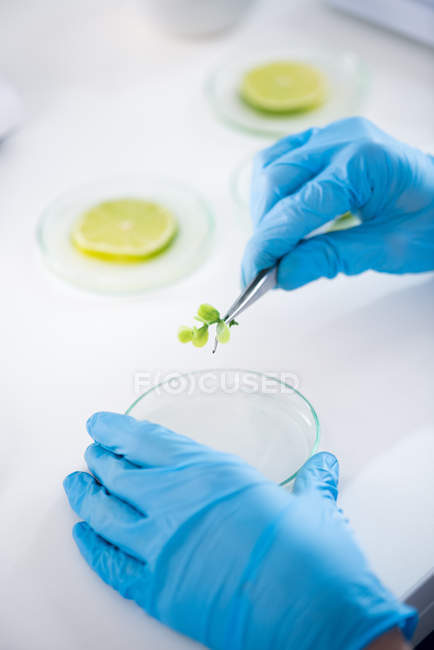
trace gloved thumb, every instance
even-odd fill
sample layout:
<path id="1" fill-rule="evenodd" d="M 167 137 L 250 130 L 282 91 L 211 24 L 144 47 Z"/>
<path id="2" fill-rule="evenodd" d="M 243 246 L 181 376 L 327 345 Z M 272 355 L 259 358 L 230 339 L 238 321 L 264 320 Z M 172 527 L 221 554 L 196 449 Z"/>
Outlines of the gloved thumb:
<path id="1" fill-rule="evenodd" d="M 328 452 L 321 452 L 312 456 L 303 466 L 299 471 L 297 475 L 293 492 L 297 495 L 308 491 L 317 490 L 324 498 L 336 501 L 338 493 L 339 467 L 338 461 L 334 455 Z"/>
<path id="2" fill-rule="evenodd" d="M 381 237 L 372 235 L 372 226 L 363 225 L 345 230 L 319 235 L 302 241 L 291 251 L 280 260 L 278 270 L 278 286 L 286 290 L 293 290 L 321 277 L 333 278 L 340 272 L 350 275 L 354 275 L 370 269 L 382 270 L 377 267 L 384 257 L 384 244 Z"/>

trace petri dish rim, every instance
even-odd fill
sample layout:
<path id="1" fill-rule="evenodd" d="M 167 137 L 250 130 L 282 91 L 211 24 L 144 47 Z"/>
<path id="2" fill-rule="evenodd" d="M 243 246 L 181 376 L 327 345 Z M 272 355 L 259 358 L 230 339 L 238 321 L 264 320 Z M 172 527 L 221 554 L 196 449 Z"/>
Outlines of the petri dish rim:
<path id="1" fill-rule="evenodd" d="M 213 111 L 223 124 L 239 132 L 274 139 L 284 137 L 290 133 L 294 133 L 305 130 L 308 125 L 291 129 L 290 124 L 292 116 L 288 114 L 288 125 L 272 128 L 273 116 L 264 117 L 261 125 L 257 124 L 253 125 L 244 122 L 221 106 L 216 90 L 219 79 L 226 69 L 230 69 L 233 58 L 227 59 L 214 68 L 203 84 L 203 91 Z M 285 56 L 296 58 L 308 55 L 308 59 L 312 58 L 316 59 L 324 55 L 328 58 L 335 57 L 343 57 L 352 58 L 357 67 L 357 81 L 352 100 L 354 107 L 352 113 L 356 112 L 368 92 L 371 81 L 371 74 L 368 66 L 355 51 L 346 49 L 341 51 L 334 50 L 298 49 L 286 51 L 285 47 L 277 50 L 271 49 L 256 53 L 252 60 L 252 64 Z M 323 107 L 305 112 L 306 116 L 313 116 L 312 125 L 317 125 L 314 117 Z M 340 120 L 340 116 L 335 116 L 327 121 Z M 249 113 L 252 109 L 245 107 Z"/>
<path id="2" fill-rule="evenodd" d="M 320 426 L 319 419 L 315 410 L 310 401 L 299 391 L 289 384 L 259 371 L 242 369 L 243 368 L 217 368 L 213 370 L 220 373 L 227 372 L 236 372 L 255 375 L 275 382 L 290 389 L 294 393 L 306 404 L 312 415 L 315 426 L 315 439 L 310 452 L 305 462 L 318 450 L 320 439 Z M 154 385 L 135 399 L 125 412 L 128 416 L 135 406 L 145 397 L 157 389 L 167 384 L 175 378 L 187 377 L 204 373 L 213 372 L 209 369 L 200 369 L 183 373 L 179 373 Z M 291 482 L 296 476 L 301 467 L 289 476 L 289 477 L 278 483 L 279 486 L 283 487 Z"/>
<path id="3" fill-rule="evenodd" d="M 90 294 L 108 298 L 131 298 L 155 291 L 167 287 L 171 287 L 190 276 L 206 262 L 208 253 L 214 248 L 214 239 L 216 226 L 215 215 L 212 205 L 202 194 L 188 184 L 168 176 L 143 173 L 131 173 L 99 178 L 73 186 L 57 194 L 47 202 L 46 206 L 40 211 L 35 228 L 35 236 L 41 256 L 46 266 L 53 275 L 77 290 Z M 70 198 L 74 200 L 82 194 L 113 185 L 119 185 L 139 182 L 150 182 L 159 185 L 168 184 L 180 191 L 190 195 L 201 209 L 207 227 L 207 231 L 201 246 L 202 253 L 193 264 L 170 281 L 165 281 L 141 288 L 125 289 L 113 289 L 107 290 L 94 287 L 81 282 L 77 282 L 61 269 L 53 257 L 45 240 L 45 229 L 57 206 Z"/>

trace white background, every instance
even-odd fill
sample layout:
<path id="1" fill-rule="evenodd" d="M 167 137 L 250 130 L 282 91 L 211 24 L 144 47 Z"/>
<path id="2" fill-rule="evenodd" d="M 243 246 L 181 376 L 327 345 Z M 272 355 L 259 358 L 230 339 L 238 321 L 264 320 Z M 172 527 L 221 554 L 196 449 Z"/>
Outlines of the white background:
<path id="1" fill-rule="evenodd" d="M 230 366 L 296 373 L 302 391 L 317 408 L 322 427 L 322 447 L 336 452 L 342 464 L 343 502 L 362 543 L 377 571 L 398 595 L 404 595 L 432 566 L 433 504 L 432 475 L 434 422 L 433 369 L 434 280 L 431 274 L 403 278 L 371 274 L 316 283 L 290 294 L 274 292 L 242 317 L 242 332 L 234 332 L 232 345 L 220 348 L 217 356 L 176 343 L 175 330 L 205 300 L 224 308 L 238 293 L 239 261 L 247 234 L 227 186 L 230 173 L 245 156 L 269 141 L 230 130 L 216 120 L 203 98 L 202 85 L 211 68 L 237 48 L 265 47 L 267 43 L 350 49 L 360 54 L 372 70 L 372 91 L 360 111 L 397 137 L 427 150 L 434 151 L 432 71 L 433 58 L 430 50 L 338 13 L 315 1 L 261 2 L 239 28 L 212 39 L 183 40 L 164 34 L 148 20 L 140 2 L 121 0 L 0 0 L 0 72 L 13 83 L 24 101 L 26 119 L 20 131 L 0 145 L 1 418 L 0 527 L 0 650 L 119 650 L 127 647 L 170 650 L 193 647 L 192 643 L 161 627 L 99 581 L 84 563 L 72 542 L 70 531 L 75 518 L 67 506 L 61 483 L 66 473 L 83 466 L 82 454 L 89 441 L 83 424 L 94 410 L 124 410 L 136 396 L 134 374 Z M 37 253 L 34 232 L 39 213 L 53 197 L 77 184 L 130 171 L 162 173 L 193 185 L 212 201 L 217 221 L 215 253 L 201 270 L 173 287 L 130 300 L 95 297 L 66 286 L 45 269 Z"/>

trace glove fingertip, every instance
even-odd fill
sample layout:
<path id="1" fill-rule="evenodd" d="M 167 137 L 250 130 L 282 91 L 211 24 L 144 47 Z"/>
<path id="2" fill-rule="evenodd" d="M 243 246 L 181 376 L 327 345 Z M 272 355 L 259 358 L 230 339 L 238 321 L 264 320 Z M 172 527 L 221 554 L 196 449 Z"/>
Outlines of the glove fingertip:
<path id="1" fill-rule="evenodd" d="M 242 279 L 244 286 L 247 286 L 261 270 L 272 266 L 276 263 L 277 259 L 267 241 L 262 238 L 261 234 L 258 230 L 248 242 L 245 249 L 242 262 Z"/>
<path id="2" fill-rule="evenodd" d="M 324 497 L 336 501 L 338 495 L 339 465 L 338 461 L 334 455 L 329 452 L 319 452 L 310 458 L 301 469 L 297 476 L 294 488 L 294 492 L 304 492 L 308 490 L 316 490 L 321 493 Z"/>
<path id="3" fill-rule="evenodd" d="M 87 486 L 89 482 L 92 478 L 87 472 L 79 471 L 75 471 L 66 476 L 63 482 L 63 486 L 66 494 L 68 498 L 71 502 L 75 500 L 79 492 L 81 493 L 83 488 Z"/>
<path id="4" fill-rule="evenodd" d="M 63 487 L 67 495 L 71 487 L 75 482 L 76 480 L 76 476 L 81 472 L 77 471 L 74 471 L 66 476 L 63 481 Z"/>
<path id="5" fill-rule="evenodd" d="M 89 461 L 99 457 L 107 453 L 104 449 L 99 443 L 94 442 L 89 444 L 84 453 L 84 458 L 89 467 Z"/>
<path id="6" fill-rule="evenodd" d="M 88 564 L 93 568 L 94 568 L 98 550 L 102 543 L 102 541 L 90 526 L 86 522 L 82 521 L 73 526 L 72 533 L 73 538 L 77 545 L 80 552 Z"/>
<path id="7" fill-rule="evenodd" d="M 90 416 L 86 422 L 86 427 L 89 434 L 90 434 L 92 429 L 95 424 L 98 417 L 99 413 L 95 413 L 91 416 Z"/>
<path id="8" fill-rule="evenodd" d="M 77 543 L 81 543 L 81 542 L 89 537 L 89 532 L 93 532 L 89 525 L 86 522 L 82 521 L 77 523 L 73 526 L 72 533 L 74 539 Z"/>
<path id="9" fill-rule="evenodd" d="M 129 556 L 97 534 L 86 522 L 80 522 L 73 527 L 73 537 L 81 554 L 90 567 L 95 571 L 104 582 L 112 587 L 126 598 L 133 599 L 145 610 L 148 599 L 148 588 L 150 584 L 149 575 L 144 564 L 133 557 Z"/>
<path id="10" fill-rule="evenodd" d="M 323 481 L 319 489 L 325 489 L 336 501 L 338 494 L 338 489 L 340 468 L 337 458 L 331 452 L 320 452 L 322 463 L 322 469 L 325 470 L 323 477 Z"/>
<path id="11" fill-rule="evenodd" d="M 128 415 L 112 412 L 99 412 L 90 417 L 86 426 L 90 437 L 98 444 L 116 453 L 120 447 L 123 450 L 126 439 L 130 438 L 138 428 L 140 423 L 134 418 Z"/>
<path id="12" fill-rule="evenodd" d="M 115 420 L 120 415 L 113 412 L 104 411 L 100 411 L 95 413 L 87 419 L 86 425 L 88 433 L 92 436 L 92 431 L 97 427 L 102 424 L 110 424 L 111 420 Z"/>
<path id="13" fill-rule="evenodd" d="M 325 451 L 319 452 L 314 456 L 318 464 L 320 462 L 331 471 L 336 471 L 336 479 L 338 476 L 339 468 L 339 464 L 338 460 L 335 455 L 330 452 Z"/>

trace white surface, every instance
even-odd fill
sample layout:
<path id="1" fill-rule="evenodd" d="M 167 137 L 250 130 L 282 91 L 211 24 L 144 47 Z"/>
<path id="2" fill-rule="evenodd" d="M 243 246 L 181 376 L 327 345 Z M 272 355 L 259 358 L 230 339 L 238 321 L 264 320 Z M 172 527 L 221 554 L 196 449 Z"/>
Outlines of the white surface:
<path id="1" fill-rule="evenodd" d="M 396 593 L 406 596 L 414 585 L 433 568 L 434 553 L 433 549 L 434 531 L 434 434 L 432 428 L 411 432 L 375 458 L 348 484 L 342 495 L 341 505 L 351 517 L 351 524 L 356 531 L 361 545 L 370 560 L 380 573 L 383 580 L 394 587 Z M 396 569 L 404 562 L 403 571 Z"/>
<path id="2" fill-rule="evenodd" d="M 8 135 L 13 129 L 17 127 L 22 117 L 22 107 L 20 101 L 13 88 L 7 83 L 4 80 L 0 79 L 0 141 Z"/>
<path id="3" fill-rule="evenodd" d="M 140 4 L 127 0 L 23 1 L 0 3 L 0 67 L 24 98 L 28 120 L 23 128 L 0 146 L 1 336 L 2 410 L 0 472 L 0 648 L 7 650 L 119 650 L 127 647 L 172 650 L 194 647 L 192 643 L 162 628 L 99 581 L 82 560 L 72 542 L 70 530 L 75 518 L 67 506 L 61 484 L 66 473 L 83 466 L 82 453 L 89 441 L 83 425 L 88 415 L 98 409 L 124 410 L 134 398 L 136 372 L 157 373 L 217 365 L 296 373 L 302 390 L 317 409 L 323 429 L 322 446 L 335 452 L 341 460 L 344 493 L 351 489 L 347 509 L 377 571 L 397 593 L 405 593 L 426 572 L 433 541 L 427 536 L 426 514 L 432 506 L 427 483 L 412 478 L 411 492 L 417 507 L 402 511 L 399 499 L 406 477 L 406 454 L 387 458 L 389 448 L 402 442 L 419 444 L 418 431 L 434 431 L 433 372 L 434 278 L 430 275 L 398 278 L 372 274 L 320 282 L 287 296 L 276 292 L 243 316 L 242 332 L 214 358 L 207 351 L 177 344 L 174 330 L 204 299 L 224 308 L 238 291 L 239 258 L 245 241 L 228 188 L 229 172 L 244 156 L 267 141 L 231 131 L 215 121 L 201 95 L 201 84 L 208 71 L 233 47 L 254 47 L 266 33 L 272 42 L 342 46 L 363 55 L 374 70 L 372 94 L 363 112 L 395 135 L 425 149 L 433 149 L 431 51 L 330 10 L 312 1 L 262 3 L 239 29 L 214 40 L 183 41 L 169 38 L 146 22 Z M 34 229 L 39 214 L 49 200 L 72 185 L 128 171 L 163 173 L 195 185 L 213 202 L 219 223 L 216 252 L 203 269 L 173 288 L 129 300 L 97 298 L 68 288 L 43 268 L 36 253 Z M 380 492 L 366 489 L 365 474 L 371 463 L 380 468 Z M 412 477 L 426 476 L 427 455 L 411 454 Z M 397 540 L 392 554 L 384 553 L 389 540 Z M 372 527 L 372 508 L 379 528 Z M 390 469 L 384 482 L 384 465 Z"/>

